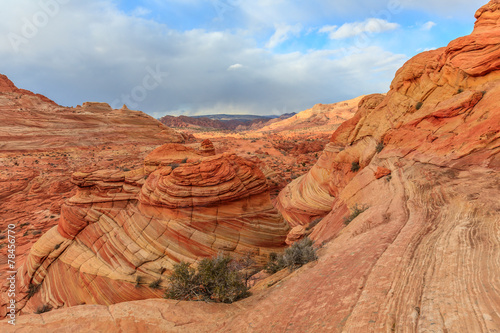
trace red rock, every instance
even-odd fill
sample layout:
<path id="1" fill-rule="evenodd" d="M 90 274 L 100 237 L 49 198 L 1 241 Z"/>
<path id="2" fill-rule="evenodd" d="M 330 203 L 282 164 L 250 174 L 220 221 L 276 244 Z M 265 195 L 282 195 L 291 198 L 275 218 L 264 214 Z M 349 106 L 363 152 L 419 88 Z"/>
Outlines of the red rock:
<path id="1" fill-rule="evenodd" d="M 286 240 L 286 245 L 290 245 L 305 237 L 307 233 L 306 227 L 304 226 L 299 225 L 292 228 L 288 234 Z"/>
<path id="2" fill-rule="evenodd" d="M 161 278 L 167 284 L 167 276 L 174 264 L 180 261 L 196 262 L 202 258 L 214 256 L 221 252 L 231 253 L 235 256 L 243 256 L 250 250 L 261 263 L 270 252 L 282 251 L 289 227 L 271 203 L 266 179 L 256 162 L 231 154 L 203 157 L 194 150 L 178 144 L 167 144 L 156 149 L 145 158 L 144 167 L 130 171 L 108 170 L 74 173 L 72 181 L 78 188 L 76 194 L 63 205 L 58 226 L 51 229 L 34 244 L 26 261 L 18 273 L 19 289 L 17 307 L 25 313 L 34 311 L 39 306 L 48 302 L 54 308 L 83 304 L 108 304 L 163 296 L 163 291 L 150 288 L 148 284 Z M 24 297 L 29 283 L 41 284 L 41 288 L 38 294 L 28 300 Z M 144 281 L 138 289 L 136 285 L 139 278 Z"/>
<path id="3" fill-rule="evenodd" d="M 337 129 L 314 167 L 283 190 L 277 200 L 277 206 L 291 225 L 306 225 L 314 218 L 323 217 L 309 236 L 323 246 L 319 251 L 319 259 L 292 273 L 282 270 L 280 280 L 264 281 L 253 296 L 231 305 L 180 302 L 177 309 L 170 301 L 149 300 L 122 303 L 108 307 L 83 307 L 73 313 L 71 308 L 40 315 L 21 316 L 25 330 L 73 330 L 97 323 L 108 330 L 143 331 L 162 327 L 197 332 L 293 331 L 298 332 L 384 332 L 388 331 L 493 332 L 500 330 L 498 279 L 500 272 L 497 253 L 500 246 L 498 231 L 500 151 L 500 113 L 497 105 L 500 98 L 500 72 L 498 68 L 498 24 L 500 17 L 499 1 L 494 0 L 482 7 L 476 15 L 478 19 L 473 34 L 453 42 L 447 47 L 421 54 L 411 59 L 398 71 L 387 96 L 370 96 L 363 100 L 355 117 Z M 148 198 L 162 200 L 171 196 L 166 180 L 191 176 L 184 170 L 161 168 L 150 174 Z M 106 189 L 116 189 L 120 175 L 107 175 L 112 181 L 90 179 L 96 186 L 95 196 L 103 198 Z M 373 175 L 382 164 L 393 172 L 390 181 L 376 181 Z M 58 260 L 54 266 L 38 266 L 39 275 L 47 268 L 60 274 L 75 274 L 58 267 Z M 118 220 L 97 214 L 84 214 L 87 219 L 101 219 L 99 223 Z M 84 280 L 90 286 L 105 286 L 101 278 Z M 119 249 L 102 251 L 103 258 L 125 252 Z M 176 231 L 179 239 L 185 238 L 186 230 L 179 227 Z M 351 173 L 351 162 L 358 162 L 361 170 Z M 364 211 L 348 221 L 356 207 Z M 206 172 L 211 166 L 195 167 L 189 169 Z M 124 209 L 118 206 L 107 214 L 118 214 Z M 15 330 L 7 324 L 0 323 L 1 330 Z M 155 206 L 152 212 L 161 215 L 163 210 Z M 384 148 L 377 153 L 378 143 L 384 143 Z M 183 217 L 180 211 L 175 217 L 172 222 Z M 204 210 L 202 217 L 214 214 Z M 193 191 L 185 191 L 185 197 L 191 196 Z M 110 190 L 119 197 L 123 192 Z M 198 183 L 203 180 L 192 174 Z M 124 293 L 132 293 L 125 286 Z"/>
<path id="4" fill-rule="evenodd" d="M 203 157 L 204 156 L 211 156 L 215 155 L 215 148 L 213 144 L 209 139 L 205 139 L 201 144 L 199 149 Z"/>
<path id="5" fill-rule="evenodd" d="M 378 165 L 376 172 L 374 174 L 375 178 L 378 179 L 379 179 L 390 174 L 391 174 L 391 170 L 387 168 L 379 166 Z"/>

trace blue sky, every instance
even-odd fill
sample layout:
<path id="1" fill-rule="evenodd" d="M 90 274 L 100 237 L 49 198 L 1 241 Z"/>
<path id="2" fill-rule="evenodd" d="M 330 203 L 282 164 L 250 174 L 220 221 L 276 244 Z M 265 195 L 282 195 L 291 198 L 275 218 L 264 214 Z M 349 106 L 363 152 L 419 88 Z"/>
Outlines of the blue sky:
<path id="1" fill-rule="evenodd" d="M 453 39 L 471 33 L 474 22 L 474 12 L 488 0 L 313 0 L 309 1 L 255 0 L 144 0 L 140 1 L 118 0 L 6 0 L 0 15 L 0 49 L 1 73 L 6 74 L 20 87 L 41 93 L 63 105 L 75 106 L 86 101 L 103 101 L 120 108 L 124 103 L 130 108 L 141 110 L 155 117 L 171 114 L 249 113 L 267 115 L 302 111 L 317 103 L 332 103 L 375 92 L 386 92 L 397 69 L 412 56 L 423 51 L 447 45 Z"/>

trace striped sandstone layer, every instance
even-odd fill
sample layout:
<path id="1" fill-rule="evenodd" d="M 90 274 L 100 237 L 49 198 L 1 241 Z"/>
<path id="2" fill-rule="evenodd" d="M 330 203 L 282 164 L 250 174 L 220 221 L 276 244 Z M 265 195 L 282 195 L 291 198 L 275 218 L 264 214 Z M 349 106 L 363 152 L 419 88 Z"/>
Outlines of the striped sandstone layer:
<path id="1" fill-rule="evenodd" d="M 310 236 L 319 242 L 325 242 L 318 261 L 308 265 L 263 292 L 233 305 L 175 303 L 168 300 L 134 302 L 95 309 L 85 306 L 75 313 L 67 309 L 37 316 L 27 316 L 21 319 L 23 327 L 46 331 L 60 327 L 61 320 L 68 325 L 66 331 L 98 322 L 108 329 L 134 333 L 153 326 L 163 332 L 276 332 L 500 332 L 500 203 L 500 138 L 500 1 L 492 0 L 475 14 L 478 20 L 472 34 L 454 41 L 444 48 L 423 53 L 410 60 L 398 71 L 388 94 L 367 96 L 363 99 L 356 116 L 339 127 L 316 166 L 306 175 L 296 180 L 280 195 L 278 207 L 292 225 L 307 225 L 313 218 L 322 218 Z M 343 220 L 355 204 L 368 208 L 346 225 Z M 69 315 L 76 319 L 70 322 L 60 319 Z M 352 168 L 354 161 L 361 169 Z"/>
<path id="2" fill-rule="evenodd" d="M 266 179 L 256 162 L 231 154 L 204 157 L 194 149 L 178 144 L 168 144 L 158 148 L 147 157 L 143 168 L 130 171 L 104 170 L 86 173 L 78 172 L 73 175 L 72 182 L 78 186 L 77 194 L 63 205 L 59 225 L 50 230 L 35 243 L 26 262 L 18 274 L 20 289 L 26 291 L 28 284 L 41 285 L 40 291 L 28 300 L 25 293 L 17 302 L 23 312 L 31 312 L 44 303 L 55 308 L 85 304 L 110 304 L 148 298 L 162 297 L 164 291 L 148 287 L 151 282 L 158 280 L 165 286 L 166 278 L 174 264 L 181 261 L 195 262 L 201 258 L 214 256 L 222 252 L 239 256 L 250 252 L 261 263 L 270 252 L 279 251 L 284 245 L 288 226 L 271 203 Z"/>

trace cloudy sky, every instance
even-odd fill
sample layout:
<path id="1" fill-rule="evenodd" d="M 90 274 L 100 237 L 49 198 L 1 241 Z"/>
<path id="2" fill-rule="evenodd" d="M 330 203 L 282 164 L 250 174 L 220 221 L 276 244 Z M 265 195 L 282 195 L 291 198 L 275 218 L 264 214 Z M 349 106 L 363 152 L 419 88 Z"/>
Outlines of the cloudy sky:
<path id="1" fill-rule="evenodd" d="M 474 12 L 488 1 L 484 0 L 219 0 L 3 0 L 0 15 L 0 73 L 6 74 L 19 87 L 43 94 L 62 105 L 75 106 L 86 101 L 106 102 L 117 108 L 124 104 L 159 118 L 166 114 L 181 115 L 224 113 L 246 113 L 267 115 L 301 111 L 317 103 L 332 103 L 375 92 L 386 92 L 397 69 L 407 60 L 419 52 L 447 45 L 451 40 L 470 33 L 474 22 Z"/>

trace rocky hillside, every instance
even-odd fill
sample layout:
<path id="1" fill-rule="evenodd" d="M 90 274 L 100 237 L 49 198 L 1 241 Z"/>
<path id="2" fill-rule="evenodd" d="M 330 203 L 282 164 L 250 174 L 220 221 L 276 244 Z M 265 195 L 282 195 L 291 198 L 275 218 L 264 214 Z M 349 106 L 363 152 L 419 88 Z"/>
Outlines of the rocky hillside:
<path id="1" fill-rule="evenodd" d="M 167 115 L 159 119 L 159 121 L 169 127 L 184 129 L 192 133 L 211 131 L 234 131 L 238 132 L 258 129 L 270 124 L 293 116 L 296 113 L 289 113 L 276 117 L 227 115 L 227 117 L 217 117 L 217 115 L 209 116 L 198 116 L 194 117 L 186 116 L 173 116 Z"/>
<path id="2" fill-rule="evenodd" d="M 0 253 L 0 279 L 6 277 L 7 251 L 6 233 L 8 224 L 15 224 L 18 237 L 16 241 L 16 263 L 20 265 L 34 242 L 46 231 L 58 223 L 63 202 L 75 193 L 75 187 L 70 181 L 72 173 L 78 170 L 94 171 L 102 167 L 117 170 L 136 167 L 142 164 L 144 157 L 156 147 L 167 142 L 184 142 L 184 136 L 168 128 L 144 113 L 127 109 L 113 110 L 105 103 L 87 103 L 75 108 L 62 107 L 45 97 L 16 87 L 6 76 L 0 74 Z"/>
<path id="3" fill-rule="evenodd" d="M 166 300 L 147 300 L 104 306 L 79 306 L 38 315 L 22 315 L 17 322 L 24 329 L 45 332 L 104 328 L 109 331 L 136 332 L 159 330 L 169 332 L 277 332 L 500 332 L 500 202 L 500 61 L 500 0 L 492 0 L 476 12 L 477 21 L 471 35 L 454 40 L 446 47 L 423 53 L 410 60 L 397 72 L 387 95 L 368 95 L 359 102 L 357 113 L 337 129 L 315 165 L 308 173 L 289 184 L 279 195 L 276 206 L 289 223 L 295 236 L 307 231 L 320 247 L 318 260 L 285 277 L 279 273 L 254 289 L 254 296 L 230 305 L 181 302 Z M 170 169 L 156 170 L 149 175 L 144 186 L 158 181 L 158 200 L 163 200 L 162 183 L 172 178 Z M 40 262 L 44 254 L 53 253 L 54 243 L 39 243 L 32 252 L 32 263 Z M 117 210 L 103 218 L 103 222 L 119 219 L 123 207 L 116 206 Z M 46 285 L 43 302 L 59 302 Z M 105 189 L 94 176 L 88 184 L 105 194 Z M 188 165 L 173 176 L 190 176 Z M 16 329 L 1 322 L 2 331 L 10 332 Z M 35 272 L 33 264 L 29 264 L 22 272 Z M 123 189 L 134 188 L 125 178 Z M 121 174 L 114 187 L 124 181 Z M 44 273 L 43 265 L 36 272 Z M 101 216 L 89 214 L 88 219 Z M 153 192 L 141 191 L 141 196 Z"/>
<path id="4" fill-rule="evenodd" d="M 357 110 L 359 102 L 364 96 L 361 96 L 350 100 L 331 104 L 318 104 L 309 109 L 300 112 L 289 118 L 271 122 L 260 128 L 256 128 L 257 132 L 266 133 L 273 133 L 302 135 L 304 134 L 308 135 L 322 133 L 330 133 L 338 127 L 343 122 L 353 117 Z"/>

